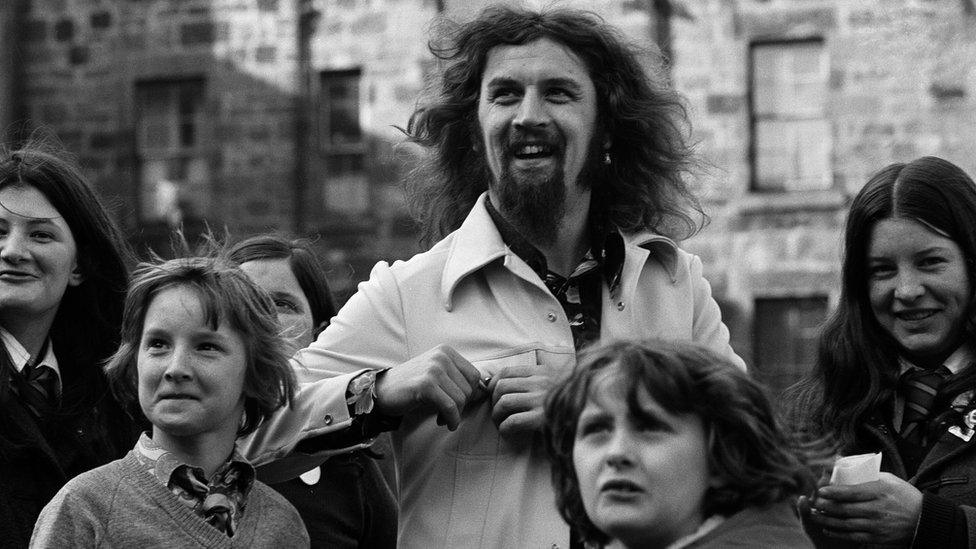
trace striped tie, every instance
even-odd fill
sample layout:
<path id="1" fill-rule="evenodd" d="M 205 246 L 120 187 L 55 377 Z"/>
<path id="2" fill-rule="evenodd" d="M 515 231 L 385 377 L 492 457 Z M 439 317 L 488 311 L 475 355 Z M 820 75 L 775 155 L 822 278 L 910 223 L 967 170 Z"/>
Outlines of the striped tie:
<path id="1" fill-rule="evenodd" d="M 927 370 L 916 368 L 911 368 L 902 375 L 899 381 L 899 390 L 905 402 L 900 435 L 906 441 L 918 445 L 922 444 L 925 430 L 924 425 L 928 418 L 936 395 L 943 382 L 951 373 L 944 366 L 937 369 Z"/>
<path id="2" fill-rule="evenodd" d="M 18 389 L 20 400 L 29 407 L 36 416 L 41 417 L 53 410 L 56 405 L 57 397 L 57 385 L 58 381 L 56 372 L 50 366 L 26 364 L 20 373 L 24 382 Z"/>

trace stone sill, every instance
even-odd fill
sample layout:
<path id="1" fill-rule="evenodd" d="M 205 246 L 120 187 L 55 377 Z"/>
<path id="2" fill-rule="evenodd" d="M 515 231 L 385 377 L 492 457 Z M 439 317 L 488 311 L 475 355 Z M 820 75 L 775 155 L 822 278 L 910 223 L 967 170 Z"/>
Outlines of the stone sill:
<path id="1" fill-rule="evenodd" d="M 802 211 L 836 211 L 846 207 L 848 202 L 847 194 L 835 189 L 830 190 L 757 193 L 749 193 L 733 199 L 728 203 L 741 215 L 764 214 L 770 213 L 775 214 Z"/>

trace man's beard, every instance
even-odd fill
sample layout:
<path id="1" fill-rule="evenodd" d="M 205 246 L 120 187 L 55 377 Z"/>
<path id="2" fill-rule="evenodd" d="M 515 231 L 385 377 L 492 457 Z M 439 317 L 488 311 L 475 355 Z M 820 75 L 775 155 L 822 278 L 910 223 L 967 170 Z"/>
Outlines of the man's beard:
<path id="1" fill-rule="evenodd" d="M 556 243 L 566 209 L 567 187 L 565 183 L 565 146 L 560 146 L 554 158 L 555 168 L 547 172 L 514 172 L 511 167 L 512 159 L 511 154 L 506 158 L 502 174 L 495 181 L 495 193 L 499 201 L 496 206 L 508 222 L 515 226 L 524 237 L 534 244 L 547 246 Z M 600 145 L 594 134 L 588 149 L 586 160 L 574 184 L 581 189 L 590 188 L 602 170 Z"/>

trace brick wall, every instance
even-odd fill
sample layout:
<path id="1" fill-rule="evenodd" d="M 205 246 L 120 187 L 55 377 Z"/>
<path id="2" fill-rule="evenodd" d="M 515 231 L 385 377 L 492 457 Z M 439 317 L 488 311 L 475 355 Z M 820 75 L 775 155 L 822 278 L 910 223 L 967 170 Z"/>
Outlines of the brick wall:
<path id="1" fill-rule="evenodd" d="M 689 17 L 675 16 L 673 81 L 687 97 L 697 140 L 709 170 L 694 181 L 712 218 L 711 226 L 684 246 L 701 255 L 717 294 L 732 312 L 736 343 L 748 357 L 753 305 L 757 297 L 837 295 L 840 231 L 848 200 L 872 172 L 890 162 L 930 154 L 945 156 L 976 175 L 976 22 L 953 0 L 685 0 Z M 294 0 L 158 0 L 135 2 L 100 0 L 30 0 L 21 46 L 27 57 L 24 97 L 33 120 L 50 126 L 81 159 L 89 175 L 126 225 L 136 227 L 140 214 L 135 128 L 135 83 L 162 79 L 199 78 L 205 82 L 201 134 L 209 175 L 184 189 L 193 213 L 238 234 L 292 226 L 296 158 L 294 94 L 298 88 L 298 24 Z M 400 133 L 434 65 L 426 50 L 427 30 L 438 3 L 428 0 L 314 0 L 320 16 L 311 43 L 312 72 L 360 69 L 359 121 L 366 138 L 369 211 L 349 219 L 333 213 L 324 190 L 336 177 L 319 157 L 312 158 L 306 205 L 309 230 L 322 230 L 343 287 L 365 277 L 373 260 L 410 256 L 416 249 L 397 184 L 403 171 L 395 159 Z M 831 139 L 831 187 L 817 192 L 765 194 L 751 192 L 749 46 L 752 41 L 819 37 L 826 48 L 830 71 L 826 107 Z M 640 0 L 566 0 L 555 4 L 595 10 L 643 45 L 653 38 L 648 3 Z M 456 19 L 468 19 L 488 2 L 446 0 L 447 14 Z M 310 140 L 314 148 L 317 128 L 312 120 Z M 534 0 L 523 3 L 535 7 L 553 4 Z"/>
<path id="2" fill-rule="evenodd" d="M 692 119 L 705 157 L 715 168 L 699 182 L 714 223 L 685 246 L 702 256 L 708 275 L 720 296 L 742 322 L 733 328 L 737 349 L 748 358 L 752 354 L 751 325 L 756 297 L 827 296 L 832 303 L 838 300 L 842 226 L 848 202 L 873 172 L 894 161 L 908 161 L 923 155 L 940 155 L 976 175 L 976 19 L 963 13 L 961 3 L 911 0 L 813 0 L 801 2 L 704 0 L 692 3 L 695 20 L 676 19 L 674 79 L 678 88 L 689 98 Z M 751 192 L 748 54 L 750 41 L 822 38 L 830 66 L 826 113 L 831 127 L 833 187 L 825 191 L 772 195 Z"/>
<path id="3" fill-rule="evenodd" d="M 33 0 L 30 4 L 26 37 L 28 82 L 25 97 L 33 122 L 53 128 L 68 148 L 76 153 L 101 194 L 116 206 L 116 214 L 131 228 L 148 213 L 140 201 L 138 152 L 136 145 L 136 84 L 142 82 L 194 79 L 203 80 L 198 152 L 206 159 L 205 175 L 180 185 L 188 217 L 205 218 L 218 227 L 226 223 L 235 233 L 289 226 L 293 203 L 291 196 L 294 168 L 294 105 L 296 40 L 293 3 L 253 0 L 118 2 L 103 0 Z"/>

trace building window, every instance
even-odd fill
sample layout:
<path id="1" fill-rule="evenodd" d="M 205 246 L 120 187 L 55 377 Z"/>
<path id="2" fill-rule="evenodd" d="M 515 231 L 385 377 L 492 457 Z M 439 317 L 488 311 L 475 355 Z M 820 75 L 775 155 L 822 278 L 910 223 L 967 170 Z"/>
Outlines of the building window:
<path id="1" fill-rule="evenodd" d="M 830 126 L 826 117 L 826 103 L 829 69 L 827 56 L 822 40 L 795 42 L 754 43 L 751 47 L 751 74 L 752 160 L 753 190 L 778 192 L 828 189 L 832 184 Z"/>
<path id="2" fill-rule="evenodd" d="M 323 186 L 323 198 L 326 208 L 337 213 L 358 214 L 365 212 L 369 206 L 369 186 L 365 171 L 365 143 L 360 120 L 360 97 L 361 69 L 323 71 L 320 76 L 319 117 L 319 135 L 320 151 L 325 165 L 325 180 Z"/>
<path id="3" fill-rule="evenodd" d="M 820 296 L 803 298 L 758 298 L 755 303 L 753 350 L 755 358 L 754 365 L 756 377 L 766 383 L 775 396 L 810 372 L 816 360 L 817 348 L 821 326 L 827 316 L 827 297 Z"/>
<path id="4" fill-rule="evenodd" d="M 205 86 L 201 79 L 188 80 L 137 82 L 136 87 L 136 141 L 140 170 L 140 217 L 143 222 L 154 223 L 162 222 L 171 226 L 178 226 L 193 208 L 203 208 L 209 189 L 210 167 L 202 147 L 201 130 L 202 104 Z"/>

